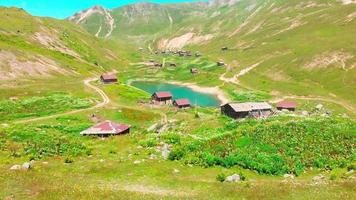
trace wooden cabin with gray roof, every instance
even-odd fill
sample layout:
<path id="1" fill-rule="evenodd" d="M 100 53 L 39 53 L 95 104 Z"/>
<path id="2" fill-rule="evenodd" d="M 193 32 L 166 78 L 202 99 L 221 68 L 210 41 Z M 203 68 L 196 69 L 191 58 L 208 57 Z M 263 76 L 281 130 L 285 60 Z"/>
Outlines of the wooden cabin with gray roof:
<path id="1" fill-rule="evenodd" d="M 228 103 L 224 105 L 221 106 L 221 113 L 226 115 L 234 119 L 249 118 L 254 118 L 258 119 L 262 118 L 266 118 L 272 115 L 273 114 L 272 107 L 272 106 L 265 102 L 248 102 L 246 103 Z"/>

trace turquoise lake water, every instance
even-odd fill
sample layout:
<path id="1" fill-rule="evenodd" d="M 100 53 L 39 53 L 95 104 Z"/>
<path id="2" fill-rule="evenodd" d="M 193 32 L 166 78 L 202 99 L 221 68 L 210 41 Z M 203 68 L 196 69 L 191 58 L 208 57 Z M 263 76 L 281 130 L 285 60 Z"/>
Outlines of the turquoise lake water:
<path id="1" fill-rule="evenodd" d="M 136 87 L 145 91 L 151 94 L 155 93 L 153 92 L 167 91 L 171 92 L 173 96 L 173 100 L 174 99 L 186 98 L 189 99 L 192 105 L 204 107 L 218 107 L 220 104 L 219 100 L 214 96 L 212 95 L 207 94 L 194 91 L 191 89 L 187 87 L 172 84 L 164 83 L 152 82 L 140 81 L 136 81 L 131 83 L 132 86 Z"/>

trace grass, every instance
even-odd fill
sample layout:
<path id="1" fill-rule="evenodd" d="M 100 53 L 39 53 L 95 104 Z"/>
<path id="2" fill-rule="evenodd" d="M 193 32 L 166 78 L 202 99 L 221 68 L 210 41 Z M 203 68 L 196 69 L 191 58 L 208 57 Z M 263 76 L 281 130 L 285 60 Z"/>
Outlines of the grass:
<path id="1" fill-rule="evenodd" d="M 26 118 L 33 117 L 45 116 L 53 114 L 71 110 L 87 108 L 91 106 L 92 102 L 88 99 L 83 99 L 79 98 L 63 93 L 54 93 L 46 96 L 37 96 L 15 100 L 5 100 L 0 102 L 0 121 L 9 121 Z"/>

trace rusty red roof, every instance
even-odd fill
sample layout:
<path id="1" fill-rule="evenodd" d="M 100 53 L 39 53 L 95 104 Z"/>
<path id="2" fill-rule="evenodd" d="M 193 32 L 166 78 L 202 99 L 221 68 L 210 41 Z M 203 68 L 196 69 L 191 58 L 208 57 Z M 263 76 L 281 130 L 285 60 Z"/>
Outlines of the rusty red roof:
<path id="1" fill-rule="evenodd" d="M 278 105 L 275 107 L 280 108 L 295 108 L 297 107 L 297 103 L 288 101 L 282 101 L 276 104 Z"/>
<path id="2" fill-rule="evenodd" d="M 172 94 L 169 92 L 161 91 L 163 92 L 157 92 L 153 94 L 155 94 L 157 98 L 172 98 Z"/>
<path id="3" fill-rule="evenodd" d="M 101 77 L 105 80 L 116 80 L 117 78 L 115 74 L 102 74 Z"/>
<path id="4" fill-rule="evenodd" d="M 102 134 L 119 134 L 125 131 L 130 128 L 130 126 L 125 124 L 120 124 L 107 120 L 107 121 L 100 123 L 86 130 L 81 132 L 81 135 L 89 135 L 91 134 L 95 135 Z"/>
<path id="5" fill-rule="evenodd" d="M 190 101 L 187 99 L 179 99 L 175 100 L 175 103 L 179 106 L 186 106 L 190 105 Z"/>

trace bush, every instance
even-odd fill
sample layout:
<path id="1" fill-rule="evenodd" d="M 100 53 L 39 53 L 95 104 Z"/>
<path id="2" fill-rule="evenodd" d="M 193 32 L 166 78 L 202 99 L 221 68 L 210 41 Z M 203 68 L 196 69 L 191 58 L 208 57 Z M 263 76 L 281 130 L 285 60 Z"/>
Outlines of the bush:
<path id="1" fill-rule="evenodd" d="M 65 163 L 69 164 L 74 162 L 74 159 L 70 157 L 66 157 L 64 160 L 64 164 Z"/>
<path id="2" fill-rule="evenodd" d="M 168 157 L 168 159 L 173 161 L 174 160 L 180 160 L 185 154 L 184 150 L 183 149 L 178 147 L 179 148 L 174 148 L 170 153 Z"/>
<path id="3" fill-rule="evenodd" d="M 161 137 L 165 143 L 172 144 L 180 144 L 181 140 L 180 135 L 174 133 L 170 133 L 168 134 L 162 135 Z"/>
<path id="4" fill-rule="evenodd" d="M 221 173 L 216 176 L 216 180 L 220 182 L 224 182 L 227 176 L 223 173 Z"/>

